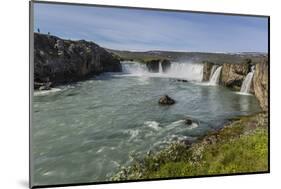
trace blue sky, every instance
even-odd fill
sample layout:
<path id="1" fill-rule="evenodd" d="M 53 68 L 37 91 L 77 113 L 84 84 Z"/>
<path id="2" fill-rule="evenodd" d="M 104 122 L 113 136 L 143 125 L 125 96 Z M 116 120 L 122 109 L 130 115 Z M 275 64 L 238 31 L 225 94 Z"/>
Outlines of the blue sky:
<path id="1" fill-rule="evenodd" d="M 267 18 L 261 17 L 233 16 L 194 13 L 131 9 L 100 7 L 79 6 L 55 4 L 45 4 L 35 3 L 34 10 L 34 31 L 40 28 L 41 33 L 45 33 L 49 32 L 54 35 L 67 39 L 79 40 L 82 39 L 93 41 L 103 47 L 114 49 L 139 51 L 156 50 L 163 50 L 213 52 L 267 52 L 268 37 L 267 24 Z"/>

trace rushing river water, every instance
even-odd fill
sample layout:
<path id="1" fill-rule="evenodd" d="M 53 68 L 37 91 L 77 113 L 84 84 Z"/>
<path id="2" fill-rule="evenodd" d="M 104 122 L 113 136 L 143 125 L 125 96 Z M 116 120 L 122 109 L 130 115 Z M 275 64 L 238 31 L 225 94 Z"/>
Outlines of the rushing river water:
<path id="1" fill-rule="evenodd" d="M 258 103 L 254 96 L 240 95 L 224 87 L 203 85 L 199 82 L 202 66 L 198 65 L 189 66 L 183 65 L 174 65 L 174 69 L 167 73 L 153 74 L 146 72 L 144 67 L 138 64 L 123 64 L 125 73 L 115 74 L 105 74 L 92 79 L 74 84 L 70 86 L 63 86 L 53 91 L 37 93 L 33 98 L 32 155 L 34 165 L 33 172 L 34 184 L 39 185 L 107 181 L 121 166 L 129 165 L 130 161 L 130 154 L 144 154 L 150 150 L 155 150 L 167 145 L 174 140 L 183 139 L 193 140 L 209 131 L 220 128 L 227 119 L 239 115 L 245 115 L 260 111 Z M 158 104 L 158 100 L 162 94 L 167 94 L 178 102 L 171 106 L 162 106 Z M 195 83 L 178 82 L 170 77 L 184 77 L 184 72 L 188 78 L 194 77 Z M 198 121 L 199 124 L 187 125 L 182 121 L 186 116 Z M 175 73 L 177 68 L 180 74 Z M 196 73 L 193 77 L 191 71 Z M 186 74 L 183 69 L 187 69 Z"/>

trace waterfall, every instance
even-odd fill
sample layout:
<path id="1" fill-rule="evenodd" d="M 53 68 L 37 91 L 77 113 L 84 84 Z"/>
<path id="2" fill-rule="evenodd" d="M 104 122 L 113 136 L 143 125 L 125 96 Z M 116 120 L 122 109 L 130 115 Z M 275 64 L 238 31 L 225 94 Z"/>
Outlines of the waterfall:
<path id="1" fill-rule="evenodd" d="M 163 68 L 161 63 L 159 63 L 159 73 L 153 73 L 149 72 L 145 64 L 134 62 L 123 61 L 122 64 L 123 73 L 132 75 L 133 76 L 157 77 L 174 78 L 185 79 L 189 81 L 202 81 L 203 75 L 203 64 L 190 63 L 176 62 L 172 62 L 170 68 L 164 72 L 163 73 Z"/>
<path id="2" fill-rule="evenodd" d="M 137 76 L 144 76 L 149 73 L 147 69 L 146 65 L 136 62 L 128 61 L 123 61 L 122 63 L 122 67 L 123 73 Z"/>
<path id="3" fill-rule="evenodd" d="M 241 87 L 240 92 L 245 93 L 249 93 L 251 86 L 252 81 L 254 73 L 254 67 L 252 67 L 251 70 L 252 71 L 248 73 L 243 82 Z"/>
<path id="4" fill-rule="evenodd" d="M 197 81 L 201 82 L 203 78 L 203 64 L 191 63 L 185 63 L 173 62 L 172 61 L 171 66 L 166 72 L 165 75 L 166 75 L 172 78 L 179 78 L 186 79 L 190 81 Z"/>
<path id="5" fill-rule="evenodd" d="M 210 76 L 209 79 L 210 77 L 209 81 L 211 79 L 215 71 L 218 66 L 217 65 L 213 65 L 210 73 Z"/>
<path id="6" fill-rule="evenodd" d="M 221 72 L 222 66 L 221 66 L 217 68 L 213 74 L 209 82 L 210 85 L 217 85 L 219 82 Z"/>
<path id="7" fill-rule="evenodd" d="M 159 62 L 159 73 L 162 74 L 163 73 L 162 62 Z"/>

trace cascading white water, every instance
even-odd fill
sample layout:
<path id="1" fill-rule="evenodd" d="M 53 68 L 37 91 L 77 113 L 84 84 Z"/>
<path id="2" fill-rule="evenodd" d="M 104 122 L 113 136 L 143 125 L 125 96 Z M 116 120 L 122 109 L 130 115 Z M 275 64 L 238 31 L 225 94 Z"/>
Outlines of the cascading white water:
<path id="1" fill-rule="evenodd" d="M 219 82 L 221 72 L 222 66 L 221 66 L 217 68 L 211 78 L 209 82 L 210 85 L 217 85 Z"/>
<path id="2" fill-rule="evenodd" d="M 218 66 L 217 65 L 213 65 L 211 71 L 210 75 L 210 79 L 209 80 L 211 79 L 215 71 Z"/>
<path id="3" fill-rule="evenodd" d="M 254 67 L 252 67 L 251 70 L 252 71 L 248 73 L 243 82 L 241 87 L 240 92 L 245 93 L 249 93 L 251 86 L 252 81 L 254 73 Z"/>
<path id="4" fill-rule="evenodd" d="M 122 67 L 123 73 L 128 74 L 134 75 L 137 76 L 144 76 L 149 73 L 147 68 L 146 65 L 136 62 L 135 62 L 126 61 L 122 62 Z"/>
<path id="5" fill-rule="evenodd" d="M 123 71 L 125 74 L 129 74 L 133 76 L 155 77 L 176 78 L 185 79 L 189 81 L 202 81 L 203 75 L 203 64 L 190 63 L 186 63 L 172 62 L 170 68 L 164 72 L 163 73 L 163 68 L 161 64 L 159 64 L 159 73 L 153 73 L 149 72 L 145 64 L 140 63 L 136 62 L 131 62 L 125 61 L 123 62 L 122 63 Z"/>
<path id="6" fill-rule="evenodd" d="M 159 62 L 159 73 L 162 74 L 163 73 L 162 62 Z"/>
<path id="7" fill-rule="evenodd" d="M 186 79 L 190 81 L 200 81 L 201 83 L 203 76 L 203 64 L 190 63 L 186 63 L 172 62 L 170 68 L 166 71 L 165 75 L 172 78 L 181 78 Z"/>

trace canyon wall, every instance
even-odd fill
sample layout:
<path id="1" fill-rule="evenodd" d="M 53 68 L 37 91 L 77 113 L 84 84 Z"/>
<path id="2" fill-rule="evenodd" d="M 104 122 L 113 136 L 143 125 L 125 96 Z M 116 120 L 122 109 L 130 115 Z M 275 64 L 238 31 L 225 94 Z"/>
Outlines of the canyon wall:
<path id="1" fill-rule="evenodd" d="M 268 72 L 268 61 L 266 57 L 260 59 L 260 61 L 256 63 L 252 63 L 249 61 L 243 63 L 235 64 L 217 64 L 209 62 L 204 62 L 203 75 L 203 81 L 210 81 L 211 70 L 214 65 L 222 66 L 222 72 L 221 70 L 220 80 L 219 84 L 230 88 L 237 91 L 241 89 L 242 84 L 247 75 L 251 70 L 252 66 L 254 66 L 254 76 L 251 83 L 250 93 L 254 94 L 257 98 L 259 102 L 261 107 L 264 111 L 268 111 L 268 87 L 269 83 Z"/>
<path id="2" fill-rule="evenodd" d="M 263 60 L 262 62 L 256 65 L 255 71 L 253 79 L 253 83 L 254 93 L 257 98 L 258 99 L 263 110 L 268 111 L 268 101 L 269 85 L 268 64 L 268 60 Z"/>
<path id="3" fill-rule="evenodd" d="M 35 89 L 50 82 L 52 86 L 53 85 L 63 84 L 84 79 L 92 75 L 98 74 L 104 72 L 117 72 L 122 71 L 122 68 L 119 59 L 112 54 L 108 52 L 103 48 L 92 42 L 88 42 L 83 40 L 77 41 L 67 40 L 61 39 L 57 37 L 43 34 L 35 33 L 34 36 L 34 87 Z"/>

